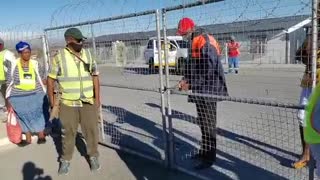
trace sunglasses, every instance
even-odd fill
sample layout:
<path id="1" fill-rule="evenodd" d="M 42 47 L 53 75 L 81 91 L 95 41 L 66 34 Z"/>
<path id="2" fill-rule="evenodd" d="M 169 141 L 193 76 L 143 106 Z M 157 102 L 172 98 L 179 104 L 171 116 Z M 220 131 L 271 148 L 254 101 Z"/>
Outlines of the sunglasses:
<path id="1" fill-rule="evenodd" d="M 77 43 L 85 42 L 84 41 L 84 39 L 75 39 Z"/>

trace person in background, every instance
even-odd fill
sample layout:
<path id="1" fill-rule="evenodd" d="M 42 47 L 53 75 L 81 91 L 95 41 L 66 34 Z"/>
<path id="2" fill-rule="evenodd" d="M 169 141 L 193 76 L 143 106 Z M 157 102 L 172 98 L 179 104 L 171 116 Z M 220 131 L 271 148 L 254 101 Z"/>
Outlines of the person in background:
<path id="1" fill-rule="evenodd" d="M 6 89 L 6 80 L 7 66 L 9 65 L 16 60 L 14 53 L 5 48 L 5 44 L 3 39 L 0 38 L 0 79 L 1 93 L 4 101 L 4 105 L 2 105 L 3 110 L 6 112 L 5 108 L 7 105 L 7 101 L 5 97 Z M 6 119 L 3 121 L 6 122 Z"/>
<path id="2" fill-rule="evenodd" d="M 26 42 L 22 42 L 16 43 L 16 49 L 20 56 L 17 61 L 13 62 L 8 66 L 8 70 L 6 80 L 7 86 L 6 95 L 7 101 L 8 99 L 7 109 L 12 108 L 15 112 L 19 120 L 22 131 L 26 136 L 26 140 L 23 140 L 20 145 L 26 145 L 31 144 L 32 133 L 38 133 L 38 139 L 37 143 L 42 144 L 46 142 L 44 130 L 45 128 L 45 124 L 49 116 L 49 109 L 45 86 L 43 85 L 42 80 L 39 73 L 39 68 L 37 60 L 31 60 L 31 46 Z"/>
<path id="3" fill-rule="evenodd" d="M 235 37 L 233 36 L 230 37 L 230 42 L 227 43 L 228 53 L 228 59 L 229 69 L 229 73 L 233 73 L 234 70 L 235 74 L 238 74 L 239 70 L 239 60 L 240 52 L 239 47 L 240 49 L 240 43 L 235 41 Z"/>
<path id="4" fill-rule="evenodd" d="M 58 172 L 59 175 L 65 175 L 69 173 L 71 159 L 73 154 L 77 132 L 79 124 L 81 125 L 81 131 L 86 141 L 91 171 L 96 171 L 100 169 L 100 164 L 98 160 L 98 138 L 99 134 L 98 127 L 98 109 L 100 106 L 100 92 L 99 75 L 96 62 L 88 50 L 83 49 L 83 42 L 86 38 L 82 34 L 80 30 L 76 28 L 71 28 L 66 30 L 64 35 L 67 46 L 58 53 L 53 59 L 50 68 L 47 80 L 48 93 L 52 109 L 57 109 L 57 105 L 59 105 L 59 118 L 61 122 L 62 130 L 62 155 L 60 161 L 60 166 Z M 58 82 L 61 95 L 59 99 L 55 98 L 54 92 L 55 82 Z"/>
<path id="5" fill-rule="evenodd" d="M 217 130 L 216 126 L 217 122 L 217 99 L 213 97 L 208 97 L 211 96 L 228 96 L 228 92 L 222 64 L 220 60 L 221 56 L 221 50 L 219 45 L 213 36 L 208 34 L 205 30 L 197 27 L 192 19 L 188 18 L 184 18 L 179 21 L 177 34 L 181 36 L 190 43 L 191 50 L 188 57 L 190 57 L 186 63 L 186 65 L 183 79 L 179 83 L 179 90 L 190 90 L 194 93 L 208 95 L 208 96 L 190 95 L 189 98 L 189 102 L 195 103 L 198 116 L 197 120 L 202 134 L 200 151 L 194 156 L 200 160 L 200 164 L 196 165 L 195 169 L 201 169 L 211 167 L 216 160 L 216 148 L 217 138 L 216 140 Z"/>

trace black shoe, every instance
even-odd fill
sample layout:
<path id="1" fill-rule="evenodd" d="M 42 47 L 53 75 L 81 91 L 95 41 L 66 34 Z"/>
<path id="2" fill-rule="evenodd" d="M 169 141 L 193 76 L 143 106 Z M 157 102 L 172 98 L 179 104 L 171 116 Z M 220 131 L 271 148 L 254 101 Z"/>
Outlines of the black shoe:
<path id="1" fill-rule="evenodd" d="M 37 144 L 45 144 L 46 143 L 46 139 L 44 138 L 39 138 L 37 142 Z"/>
<path id="2" fill-rule="evenodd" d="M 24 147 L 31 144 L 31 143 L 28 142 L 24 140 L 21 141 L 21 142 L 17 144 L 19 147 Z"/>
<path id="3" fill-rule="evenodd" d="M 202 161 L 193 168 L 196 170 L 201 170 L 209 168 L 213 165 L 214 161 Z"/>
<path id="4" fill-rule="evenodd" d="M 194 155 L 191 156 L 191 159 L 201 159 L 203 156 L 203 152 L 200 150 L 199 152 L 194 154 Z"/>

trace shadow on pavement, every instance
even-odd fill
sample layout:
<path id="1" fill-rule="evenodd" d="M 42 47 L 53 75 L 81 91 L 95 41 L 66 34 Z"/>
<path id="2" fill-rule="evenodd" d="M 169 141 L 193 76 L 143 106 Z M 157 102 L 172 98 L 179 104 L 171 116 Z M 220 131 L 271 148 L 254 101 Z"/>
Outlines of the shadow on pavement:
<path id="1" fill-rule="evenodd" d="M 150 120 L 126 110 L 120 107 L 109 106 L 105 109 L 109 111 L 118 117 L 115 123 L 105 122 L 105 134 L 111 136 L 111 142 L 105 142 L 119 146 L 120 150 L 124 147 L 143 154 L 147 156 L 155 158 L 161 160 L 161 155 L 159 149 L 153 148 L 155 147 L 159 148 L 164 153 L 163 139 L 162 129 L 158 128 L 156 123 Z M 154 171 L 153 167 L 156 166 L 155 163 L 145 160 L 141 160 L 147 163 L 138 164 L 133 157 L 130 158 L 128 154 L 118 151 L 119 157 L 126 163 L 128 167 L 138 180 L 143 180 L 147 179 L 154 180 L 161 180 L 165 179 L 167 180 L 176 179 L 195 180 L 198 178 L 186 176 L 184 174 L 185 178 L 181 178 L 181 173 L 172 172 L 159 165 L 159 171 Z M 219 179 L 228 179 L 227 176 L 217 171 L 213 170 L 216 175 L 215 177 Z M 180 139 L 188 148 L 194 148 L 193 146 L 184 141 Z M 141 130 L 148 132 L 146 133 L 136 133 Z M 122 127 L 129 123 L 131 127 Z M 145 135 L 150 133 L 151 137 L 147 135 Z"/>
<path id="2" fill-rule="evenodd" d="M 256 165 L 241 159 L 238 157 L 227 153 L 223 150 L 217 149 L 217 160 L 215 164 L 216 167 L 223 168 L 219 171 L 229 171 L 236 175 L 238 179 L 249 179 L 253 177 L 259 177 L 259 179 L 286 179 L 278 175 L 273 173 Z M 263 142 L 261 142 L 249 137 L 241 135 L 235 133 L 224 129 L 218 128 L 217 133 L 221 136 L 229 140 L 218 143 L 218 147 L 222 143 L 224 148 L 231 148 L 235 146 L 227 141 L 231 140 L 242 144 L 248 147 L 253 148 L 270 156 L 278 160 L 280 164 L 284 166 L 289 167 L 292 160 L 277 154 L 276 152 L 280 152 L 288 155 L 289 156 L 297 156 L 297 154 L 271 145 Z M 187 168 L 191 169 L 194 162 L 190 157 L 195 151 L 198 147 L 192 146 L 179 138 L 175 137 L 175 150 L 176 160 L 179 165 Z M 172 117 L 177 120 L 183 120 L 192 123 L 196 122 L 196 117 L 174 110 L 172 110 Z M 197 139 L 177 129 L 174 129 L 174 133 L 179 136 L 187 139 L 195 143 L 199 143 L 199 138 Z M 221 173 L 211 168 L 210 170 L 206 169 L 207 170 L 200 171 L 204 174 L 211 176 L 218 177 Z M 159 105 L 151 103 L 147 103 L 145 104 L 151 107 L 160 109 Z"/>
<path id="3" fill-rule="evenodd" d="M 54 126 L 53 125 L 52 131 L 50 135 L 50 136 L 53 140 L 56 150 L 58 157 L 57 155 L 57 159 L 58 163 L 60 159 L 62 154 L 62 141 L 61 128 L 58 124 L 59 124 L 59 122 L 54 124 L 57 124 Z M 76 148 L 82 157 L 84 157 L 88 162 L 88 158 L 86 144 L 83 135 L 79 132 L 77 132 L 76 137 L 75 144 Z M 54 120 L 57 121 L 59 120 Z"/>
<path id="4" fill-rule="evenodd" d="M 32 162 L 26 162 L 22 168 L 23 180 L 54 180 L 49 176 L 45 176 L 44 174 L 44 170 L 40 168 L 36 167 L 36 165 Z"/>

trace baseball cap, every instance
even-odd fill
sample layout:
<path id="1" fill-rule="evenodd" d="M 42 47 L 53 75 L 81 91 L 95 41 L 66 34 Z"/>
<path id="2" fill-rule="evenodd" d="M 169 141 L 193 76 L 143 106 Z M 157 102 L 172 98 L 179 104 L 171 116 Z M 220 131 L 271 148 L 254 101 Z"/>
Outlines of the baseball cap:
<path id="1" fill-rule="evenodd" d="M 189 30 L 195 27 L 195 24 L 193 20 L 189 18 L 185 17 L 187 18 L 183 18 L 179 21 L 177 34 L 179 35 L 183 35 L 187 34 Z"/>
<path id="2" fill-rule="evenodd" d="M 77 28 L 71 28 L 67 29 L 64 35 L 64 37 L 72 37 L 78 40 L 80 40 L 87 39 L 87 38 L 83 36 L 82 32 Z"/>

